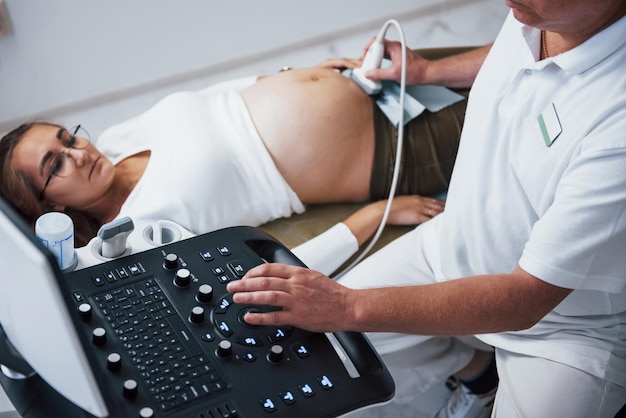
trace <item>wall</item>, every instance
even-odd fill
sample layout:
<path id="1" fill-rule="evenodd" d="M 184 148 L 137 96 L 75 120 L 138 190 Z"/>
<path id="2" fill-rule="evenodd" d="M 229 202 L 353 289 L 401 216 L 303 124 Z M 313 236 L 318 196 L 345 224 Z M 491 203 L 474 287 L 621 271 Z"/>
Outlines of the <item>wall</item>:
<path id="1" fill-rule="evenodd" d="M 94 138 L 105 127 L 139 113 L 168 92 L 184 89 L 192 89 L 237 76 L 275 72 L 284 65 L 303 66 L 314 64 L 328 57 L 358 57 L 364 45 L 388 18 L 400 20 L 410 48 L 485 44 L 494 39 L 507 12 L 503 0 L 399 0 L 374 2 L 363 0 L 317 0 L 313 2 L 266 0 L 212 1 L 166 0 L 4 0 L 11 19 L 13 34 L 0 39 L 0 135 L 26 120 L 42 118 L 70 125 L 80 123 L 87 127 Z M 18 416 L 7 412 L 14 409 L 0 388 L 0 416 Z"/>
<path id="2" fill-rule="evenodd" d="M 507 12 L 502 0 L 396 0 L 391 2 L 354 0 L 318 0 L 311 2 L 276 0 L 205 1 L 193 0 L 118 0 L 96 1 L 64 0 L 4 0 L 13 26 L 13 34 L 0 39 L 0 134 L 26 120 L 43 119 L 70 124 L 81 123 L 89 128 L 93 136 L 98 134 L 104 127 L 138 113 L 163 95 L 175 90 L 195 88 L 237 76 L 274 72 L 283 65 L 307 66 L 328 57 L 359 56 L 364 45 L 388 18 L 399 19 L 411 47 L 478 44 L 489 42 L 494 38 Z M 470 17 L 466 19 L 451 18 L 460 15 Z"/>

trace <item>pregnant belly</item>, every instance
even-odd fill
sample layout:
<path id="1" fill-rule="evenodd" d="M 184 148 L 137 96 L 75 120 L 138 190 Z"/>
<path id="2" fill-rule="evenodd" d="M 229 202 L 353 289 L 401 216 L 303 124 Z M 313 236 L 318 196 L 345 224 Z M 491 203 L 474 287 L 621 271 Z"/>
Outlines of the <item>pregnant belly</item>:
<path id="1" fill-rule="evenodd" d="M 355 197 L 345 195 L 351 193 L 360 198 L 367 197 L 368 189 L 364 185 L 370 174 L 373 149 L 372 99 L 364 93 L 353 81 L 330 69 L 313 68 L 289 71 L 265 78 L 241 92 L 257 130 L 273 158 L 278 168 L 298 194 L 298 189 L 308 192 L 322 184 L 331 183 L 339 185 L 338 200 Z M 340 189 L 343 182 L 351 182 L 350 193 Z M 331 192 L 325 189 L 318 194 Z"/>

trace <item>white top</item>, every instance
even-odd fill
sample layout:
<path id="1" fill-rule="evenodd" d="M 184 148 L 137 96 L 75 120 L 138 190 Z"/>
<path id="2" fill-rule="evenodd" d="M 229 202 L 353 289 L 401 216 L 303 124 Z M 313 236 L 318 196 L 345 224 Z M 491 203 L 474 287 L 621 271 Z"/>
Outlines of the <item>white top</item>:
<path id="1" fill-rule="evenodd" d="M 167 97 L 143 114 L 106 130 L 97 140 L 97 147 L 115 164 L 132 155 L 147 150 L 152 152 L 146 172 L 123 206 L 117 218 L 129 216 L 136 222 L 145 221 L 169 220 L 196 234 L 206 233 L 224 227 L 239 225 L 257 226 L 278 218 L 304 212 L 304 206 L 277 170 L 254 126 L 239 92 L 256 81 L 256 75 L 220 83 L 196 92 L 177 93 Z M 294 253 L 310 268 L 330 274 L 359 249 L 357 240 L 345 224 L 339 223 L 321 235 L 293 249 Z"/>
<path id="2" fill-rule="evenodd" d="M 183 92 L 169 95 L 143 114 L 108 129 L 97 139 L 98 148 L 115 164 L 132 155 L 147 150 L 152 152 L 145 172 L 121 209 L 118 217 L 129 216 L 136 221 L 145 220 L 170 220 L 197 234 L 235 225 L 248 225 L 257 226 L 268 221 L 304 211 L 305 207 L 280 174 L 257 132 L 238 91 L 255 82 L 256 77 L 247 77 L 196 92 Z"/>
<path id="3" fill-rule="evenodd" d="M 626 17 L 576 48 L 558 56 L 538 62 L 540 43 L 540 31 L 522 25 L 510 14 L 477 78 L 471 92 L 458 156 L 444 213 L 424 225 L 434 242 L 440 241 L 441 258 L 435 268 L 438 279 L 511 272 L 518 264 L 527 272 L 551 284 L 576 290 L 530 330 L 481 336 L 485 342 L 512 351 L 557 361 L 623 385 L 626 378 Z M 562 131 L 557 137 L 559 123 L 548 129 L 552 145 L 547 147 L 538 120 L 540 114 L 548 121 L 556 112 Z"/>
<path id="4" fill-rule="evenodd" d="M 330 275 L 338 269 L 351 256 L 358 251 L 359 248 L 357 239 L 345 223 L 340 222 L 319 235 L 297 246 L 291 250 L 305 265 L 311 269 L 319 271 L 326 275 Z"/>

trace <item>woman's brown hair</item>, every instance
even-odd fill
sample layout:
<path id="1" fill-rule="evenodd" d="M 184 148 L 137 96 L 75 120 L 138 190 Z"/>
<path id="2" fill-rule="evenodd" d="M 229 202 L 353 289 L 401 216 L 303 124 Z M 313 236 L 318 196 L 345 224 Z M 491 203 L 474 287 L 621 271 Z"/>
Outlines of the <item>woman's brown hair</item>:
<path id="1" fill-rule="evenodd" d="M 26 174 L 14 168 L 12 162 L 13 153 L 16 146 L 28 131 L 35 126 L 42 125 L 59 126 L 55 124 L 42 122 L 29 122 L 21 125 L 6 134 L 0 141 L 0 196 L 13 207 L 16 212 L 20 214 L 25 221 L 33 230 L 36 220 L 43 214 L 50 211 L 50 207 L 38 198 L 39 193 L 32 181 Z M 88 213 L 67 208 L 64 212 L 73 219 L 75 230 L 75 246 L 85 246 L 91 238 L 95 236 L 100 225 L 100 221 Z"/>

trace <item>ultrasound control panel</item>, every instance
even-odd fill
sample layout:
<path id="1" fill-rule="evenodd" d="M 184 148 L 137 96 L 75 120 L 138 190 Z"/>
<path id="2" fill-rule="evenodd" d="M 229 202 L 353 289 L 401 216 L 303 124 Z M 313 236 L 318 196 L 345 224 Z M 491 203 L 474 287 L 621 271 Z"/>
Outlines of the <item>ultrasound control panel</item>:
<path id="1" fill-rule="evenodd" d="M 263 417 L 334 417 L 365 406 L 390 400 L 394 392 L 393 379 L 363 334 L 347 332 L 329 334 L 313 333 L 289 326 L 258 327 L 247 324 L 243 319 L 246 312 L 276 309 L 266 306 L 236 304 L 225 288 L 229 281 L 238 280 L 251 268 L 264 262 L 279 262 L 297 265 L 303 264 L 273 237 L 256 228 L 235 227 L 197 236 L 66 274 L 68 298 L 78 320 L 78 332 L 112 417 L 184 417 L 188 418 Z"/>

